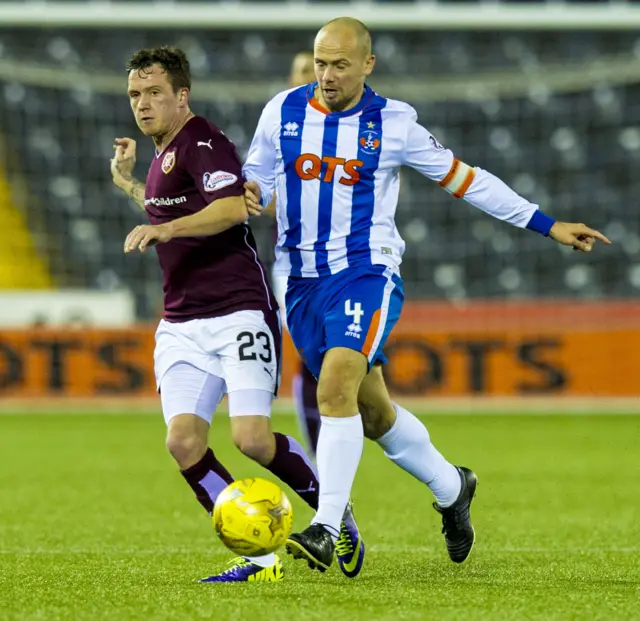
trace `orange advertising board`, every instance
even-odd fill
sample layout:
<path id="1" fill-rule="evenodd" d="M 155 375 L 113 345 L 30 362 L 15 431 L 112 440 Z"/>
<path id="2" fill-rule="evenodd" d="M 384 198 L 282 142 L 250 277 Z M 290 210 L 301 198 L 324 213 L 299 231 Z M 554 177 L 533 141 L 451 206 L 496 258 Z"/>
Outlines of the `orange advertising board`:
<path id="1" fill-rule="evenodd" d="M 463 307 L 444 303 L 414 303 L 406 305 L 401 319 L 386 347 L 389 364 L 384 371 L 392 394 L 415 396 L 511 396 L 524 395 L 603 396 L 637 396 L 640 392 L 640 303 L 474 303 Z M 57 330 L 40 328 L 28 330 L 0 330 L 0 396 L 21 398 L 59 396 L 79 397 L 106 396 L 149 396 L 155 393 L 153 366 L 154 326 L 142 325 L 126 329 L 100 330 Z M 297 355 L 290 340 L 286 335 L 281 395 L 287 396 L 298 365 Z"/>
<path id="2" fill-rule="evenodd" d="M 640 371 L 640 302 L 606 303 L 565 303 L 561 302 L 509 303 L 499 301 L 454 306 L 448 303 L 416 303 L 407 305 L 386 349 L 389 360 L 386 375 L 390 389 L 397 394 L 444 396 L 486 395 L 490 396 L 547 395 L 580 396 L 635 396 L 640 394 L 638 375 Z"/>
<path id="3" fill-rule="evenodd" d="M 154 326 L 142 326 L 128 329 L 98 330 L 65 330 L 40 328 L 28 330 L 0 330 L 0 397 L 25 397 L 58 396 L 81 397 L 123 395 L 139 396 L 151 394 L 155 391 L 153 368 Z"/>

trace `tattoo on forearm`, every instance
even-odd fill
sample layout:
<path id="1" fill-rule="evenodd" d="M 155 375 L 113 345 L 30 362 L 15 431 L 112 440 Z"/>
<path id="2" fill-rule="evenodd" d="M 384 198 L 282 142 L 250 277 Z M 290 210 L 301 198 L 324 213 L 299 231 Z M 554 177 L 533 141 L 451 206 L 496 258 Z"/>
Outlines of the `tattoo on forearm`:
<path id="1" fill-rule="evenodd" d="M 145 185 L 140 182 L 136 180 L 132 180 L 132 186 L 129 195 L 131 198 L 143 208 L 144 208 L 145 192 Z"/>
<path id="2" fill-rule="evenodd" d="M 145 193 L 145 185 L 141 182 L 129 175 L 122 175 L 125 180 L 126 181 L 131 183 L 131 188 L 126 192 L 129 197 L 137 203 L 140 207 L 144 209 Z"/>

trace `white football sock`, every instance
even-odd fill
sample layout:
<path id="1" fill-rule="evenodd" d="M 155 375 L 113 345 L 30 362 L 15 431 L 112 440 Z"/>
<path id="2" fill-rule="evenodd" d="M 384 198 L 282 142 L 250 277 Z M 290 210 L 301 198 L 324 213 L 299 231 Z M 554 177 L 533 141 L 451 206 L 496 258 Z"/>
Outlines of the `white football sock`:
<path id="1" fill-rule="evenodd" d="M 358 414 L 348 418 L 321 417 L 322 422 L 317 447 L 317 465 L 319 476 L 319 509 L 311 522 L 325 525 L 335 541 L 339 535 L 341 522 L 350 494 L 362 453 L 364 441 L 364 434 L 361 416 Z"/>
<path id="2" fill-rule="evenodd" d="M 444 458 L 431 442 L 429 432 L 420 420 L 401 406 L 394 404 L 397 415 L 394 425 L 387 433 L 377 440 L 387 456 L 401 468 L 428 486 L 434 495 L 439 507 L 447 507 L 453 504 L 461 491 L 461 478 L 457 469 Z"/>
<path id="3" fill-rule="evenodd" d="M 244 557 L 245 559 L 262 567 L 269 567 L 275 564 L 276 560 L 275 553 L 271 553 L 263 556 L 251 557 Z"/>

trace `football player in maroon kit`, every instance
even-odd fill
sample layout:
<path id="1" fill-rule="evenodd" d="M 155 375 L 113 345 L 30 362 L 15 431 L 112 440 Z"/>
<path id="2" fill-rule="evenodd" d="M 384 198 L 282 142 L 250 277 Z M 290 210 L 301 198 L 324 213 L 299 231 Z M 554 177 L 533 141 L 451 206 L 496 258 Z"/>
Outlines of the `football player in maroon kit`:
<path id="1" fill-rule="evenodd" d="M 114 183 L 146 212 L 151 224 L 134 227 L 125 240 L 124 251 L 128 253 L 155 246 L 163 276 L 165 314 L 156 331 L 155 375 L 167 429 L 166 445 L 201 505 L 210 514 L 217 496 L 233 479 L 208 446 L 208 434 L 213 413 L 226 392 L 228 399 L 232 439 L 240 450 L 290 486 L 310 506 L 317 509 L 318 489 L 316 469 L 296 439 L 272 431 L 270 420 L 271 404 L 279 383 L 281 338 L 278 307 L 257 254 L 245 204 L 241 163 L 234 146 L 218 127 L 190 111 L 190 69 L 185 53 L 176 48 L 166 47 L 137 51 L 127 64 L 129 101 L 139 129 L 154 140 L 155 154 L 144 183 L 133 178 L 137 144 L 132 138 L 116 138 L 111 168 Z M 274 553 L 263 557 L 237 559 L 230 569 L 203 580 L 207 582 L 278 581 L 283 577 L 282 563 Z"/>

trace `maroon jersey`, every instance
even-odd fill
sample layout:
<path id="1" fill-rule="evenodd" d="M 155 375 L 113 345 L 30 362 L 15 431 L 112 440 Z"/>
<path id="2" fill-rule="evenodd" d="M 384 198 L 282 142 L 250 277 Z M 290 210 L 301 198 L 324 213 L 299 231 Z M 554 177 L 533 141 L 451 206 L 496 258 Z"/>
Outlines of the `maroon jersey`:
<path id="1" fill-rule="evenodd" d="M 243 224 L 213 236 L 176 238 L 165 244 L 158 244 L 156 248 L 163 275 L 165 320 L 182 323 L 192 319 L 215 317 L 242 310 L 271 310 L 277 307 L 258 257 L 255 242 L 248 225 Z M 199 211 L 218 199 L 243 195 L 243 181 L 241 163 L 234 146 L 220 130 L 202 117 L 191 118 L 162 153 L 157 153 L 151 165 L 146 179 L 145 208 L 152 224 L 161 224 Z"/>

